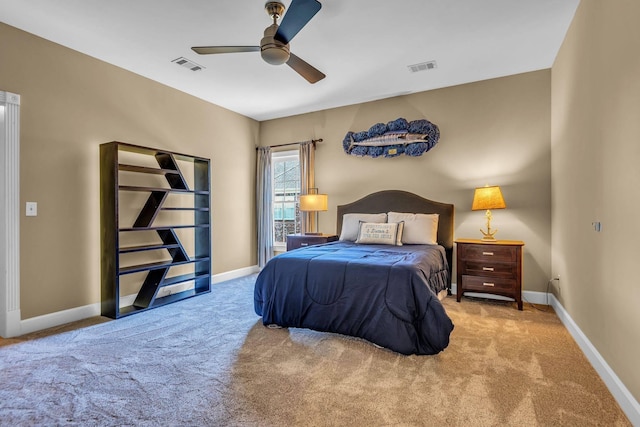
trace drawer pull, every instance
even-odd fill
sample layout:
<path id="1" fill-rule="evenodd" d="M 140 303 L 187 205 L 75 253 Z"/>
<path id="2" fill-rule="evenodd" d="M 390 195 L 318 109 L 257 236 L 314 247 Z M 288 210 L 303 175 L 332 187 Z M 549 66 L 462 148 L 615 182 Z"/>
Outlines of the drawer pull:
<path id="1" fill-rule="evenodd" d="M 310 244 L 306 243 L 300 243 L 300 246 L 307 246 Z"/>
<path id="2" fill-rule="evenodd" d="M 485 271 L 489 271 L 493 272 L 494 270 L 494 268 L 492 267 L 483 267 L 482 270 Z"/>
<path id="3" fill-rule="evenodd" d="M 496 284 L 492 283 L 483 282 L 483 286 L 492 287 L 496 286 L 494 285 Z"/>
<path id="4" fill-rule="evenodd" d="M 495 254 L 492 252 L 482 252 L 482 255 L 488 256 L 492 256 Z"/>

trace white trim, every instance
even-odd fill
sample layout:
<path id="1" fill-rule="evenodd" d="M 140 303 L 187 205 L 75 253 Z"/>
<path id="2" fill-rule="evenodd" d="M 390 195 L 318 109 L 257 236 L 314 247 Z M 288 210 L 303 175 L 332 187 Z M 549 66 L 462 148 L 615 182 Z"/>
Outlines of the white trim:
<path id="1" fill-rule="evenodd" d="M 0 165 L 1 173 L 0 202 L 3 206 L 0 210 L 0 336 L 8 338 L 21 335 L 20 288 L 20 188 L 19 182 L 20 168 L 20 95 L 7 92 L 0 91 L 0 107 L 2 111 L 0 119 Z"/>
<path id="2" fill-rule="evenodd" d="M 222 273 L 217 274 L 212 276 L 212 284 L 220 283 L 226 281 L 246 276 L 252 274 L 260 272 L 259 266 L 255 265 L 253 266 L 247 267 Z"/>
<path id="3" fill-rule="evenodd" d="M 83 306 L 60 311 L 39 316 L 27 319 L 21 321 L 21 334 L 25 334 L 42 330 L 57 326 L 92 317 L 100 316 L 101 312 L 101 304 L 99 303 L 92 304 Z"/>
<path id="4" fill-rule="evenodd" d="M 543 292 L 533 291 L 523 291 L 522 295 L 523 303 L 531 303 L 536 304 L 549 305 L 550 300 L 547 293 Z M 481 293 L 469 292 L 465 292 L 465 295 L 473 297 L 477 297 L 505 301 L 516 301 L 512 298 L 506 297 L 499 295 Z M 454 282 L 451 289 L 452 295 L 456 296 L 457 285 Z"/>
<path id="5" fill-rule="evenodd" d="M 640 426 L 640 405 L 623 383 L 574 321 L 552 293 L 549 297 L 552 306 L 561 321 L 570 333 L 594 368 L 600 376 L 628 418 L 632 425 L 636 426 Z"/>

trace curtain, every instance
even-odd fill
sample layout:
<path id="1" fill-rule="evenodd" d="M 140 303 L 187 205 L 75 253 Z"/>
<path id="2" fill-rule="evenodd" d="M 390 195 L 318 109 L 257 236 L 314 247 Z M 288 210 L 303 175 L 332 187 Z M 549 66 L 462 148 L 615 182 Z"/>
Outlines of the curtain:
<path id="1" fill-rule="evenodd" d="M 300 186 L 301 184 L 300 193 L 301 195 L 308 194 L 311 188 L 315 188 L 314 177 L 315 145 L 312 141 L 309 141 L 300 143 L 299 148 L 299 160 L 301 177 Z M 315 226 L 317 219 L 317 213 L 305 212 L 301 214 L 301 233 L 303 233 L 315 230 Z"/>
<path id="2" fill-rule="evenodd" d="M 273 225 L 272 196 L 273 192 L 272 185 L 271 152 L 270 147 L 260 147 L 258 150 L 257 161 L 256 182 L 256 202 L 257 224 L 257 234 L 258 265 L 261 269 L 273 256 Z"/>

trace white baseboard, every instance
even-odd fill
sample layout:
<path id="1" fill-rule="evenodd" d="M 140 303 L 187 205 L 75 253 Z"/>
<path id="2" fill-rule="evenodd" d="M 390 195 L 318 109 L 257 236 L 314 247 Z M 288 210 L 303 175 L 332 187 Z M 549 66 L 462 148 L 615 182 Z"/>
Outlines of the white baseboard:
<path id="1" fill-rule="evenodd" d="M 7 337 L 23 335 L 29 333 L 38 331 L 95 316 L 100 316 L 101 312 L 101 303 L 96 303 L 87 305 L 22 320 L 19 321 L 19 331 L 13 331 L 11 335 L 7 334 Z M 259 272 L 258 266 L 251 266 L 243 268 L 213 275 L 211 279 L 212 284 L 219 283 Z M 132 303 L 136 295 L 122 298 L 130 298 Z"/>
<path id="2" fill-rule="evenodd" d="M 20 335 L 38 331 L 68 323 L 100 315 L 101 311 L 101 304 L 99 303 L 92 304 L 83 306 L 26 319 L 20 321 Z"/>
<path id="3" fill-rule="evenodd" d="M 212 284 L 220 283 L 226 281 L 231 280 L 242 277 L 252 274 L 257 273 L 260 271 L 259 267 L 257 265 L 230 271 L 224 273 L 220 273 L 212 276 Z"/>
<path id="4" fill-rule="evenodd" d="M 630 392 L 574 321 L 553 294 L 549 294 L 549 299 L 551 304 L 561 321 L 570 333 L 594 368 L 600 376 L 630 421 L 633 426 L 640 426 L 640 405 Z"/>
<path id="5" fill-rule="evenodd" d="M 550 305 L 550 301 L 549 298 L 545 292 L 529 291 L 523 291 L 522 296 L 524 302 L 532 303 L 535 304 Z M 465 292 L 465 295 L 469 296 L 476 297 L 499 300 L 504 301 L 514 301 L 514 298 L 505 297 L 498 295 L 480 293 L 470 292 Z M 453 295 L 456 295 L 457 285 L 453 282 L 451 291 Z"/>

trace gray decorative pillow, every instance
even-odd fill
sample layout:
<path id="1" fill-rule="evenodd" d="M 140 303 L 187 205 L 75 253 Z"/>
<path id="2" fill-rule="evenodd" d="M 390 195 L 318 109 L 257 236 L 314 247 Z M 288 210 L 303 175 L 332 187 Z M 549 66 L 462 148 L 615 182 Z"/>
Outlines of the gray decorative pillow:
<path id="1" fill-rule="evenodd" d="M 402 244 L 401 238 L 402 235 L 403 223 L 373 223 L 361 222 L 358 237 L 355 243 L 362 244 L 377 244 L 396 245 L 401 246 Z"/>
<path id="2" fill-rule="evenodd" d="M 368 222 L 385 223 L 387 220 L 387 214 L 385 213 L 370 214 L 362 213 L 351 213 L 343 215 L 342 229 L 339 240 L 345 240 L 355 242 L 358 237 L 360 222 Z"/>

